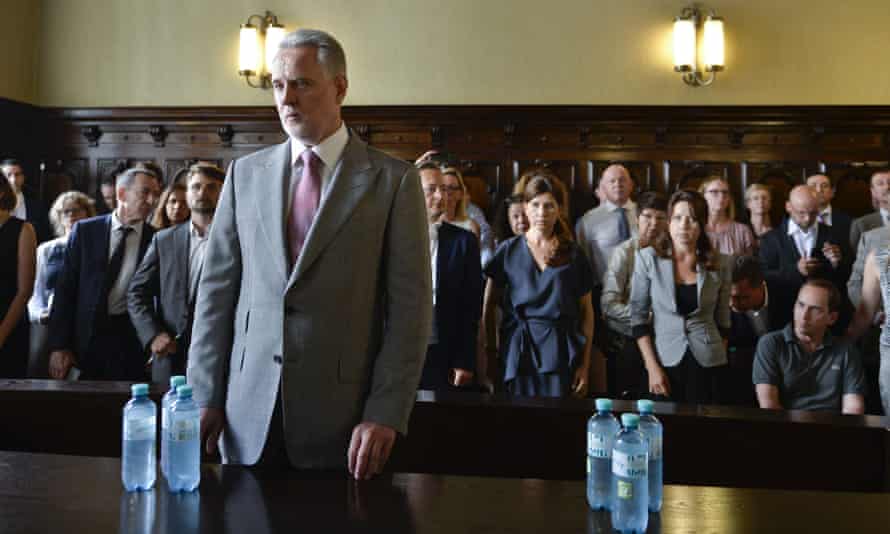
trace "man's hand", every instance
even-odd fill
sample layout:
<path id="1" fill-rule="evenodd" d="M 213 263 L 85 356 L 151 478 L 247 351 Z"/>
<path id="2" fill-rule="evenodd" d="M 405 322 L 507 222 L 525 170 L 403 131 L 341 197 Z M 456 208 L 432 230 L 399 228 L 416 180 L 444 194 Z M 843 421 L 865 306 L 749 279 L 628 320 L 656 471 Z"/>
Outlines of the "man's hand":
<path id="1" fill-rule="evenodd" d="M 150 345 L 151 352 L 157 357 L 162 357 L 171 354 L 176 354 L 178 351 L 177 342 L 168 333 L 162 332 L 154 337 Z"/>
<path id="2" fill-rule="evenodd" d="M 367 480 L 373 476 L 381 473 L 388 459 L 395 441 L 396 431 L 392 427 L 370 422 L 362 422 L 354 428 L 348 450 L 348 468 L 351 475 L 357 480 Z"/>
<path id="3" fill-rule="evenodd" d="M 829 242 L 825 242 L 822 251 L 826 258 L 831 264 L 833 268 L 837 268 L 842 258 L 840 247 Z"/>
<path id="4" fill-rule="evenodd" d="M 657 368 L 651 369 L 647 369 L 649 380 L 649 392 L 655 395 L 660 395 L 669 397 L 671 393 L 670 383 L 666 373 L 662 367 L 658 366 Z"/>
<path id="5" fill-rule="evenodd" d="M 802 276 L 807 277 L 816 272 L 817 272 L 821 263 L 820 259 L 812 258 L 801 257 L 797 265 L 798 270 Z"/>
<path id="6" fill-rule="evenodd" d="M 69 350 L 57 350 L 50 353 L 49 372 L 51 378 L 60 380 L 65 379 L 69 371 L 74 364 L 74 354 Z"/>
<path id="7" fill-rule="evenodd" d="M 473 372 L 465 369 L 453 368 L 451 371 L 451 381 L 450 379 L 452 385 L 458 387 L 464 386 L 471 383 L 473 378 L 474 374 Z"/>
<path id="8" fill-rule="evenodd" d="M 217 443 L 225 424 L 225 417 L 224 410 L 217 408 L 200 408 L 200 427 L 201 443 L 205 444 L 205 449 L 208 454 L 215 454 L 218 449 Z"/>

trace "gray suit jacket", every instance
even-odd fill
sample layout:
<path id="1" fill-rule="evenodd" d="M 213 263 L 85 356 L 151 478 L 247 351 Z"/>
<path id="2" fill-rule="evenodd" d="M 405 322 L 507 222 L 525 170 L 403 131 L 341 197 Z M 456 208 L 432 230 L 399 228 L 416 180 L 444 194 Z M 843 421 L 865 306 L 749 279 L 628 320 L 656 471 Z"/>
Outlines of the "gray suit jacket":
<path id="1" fill-rule="evenodd" d="M 859 244 L 860 238 L 863 234 L 873 229 L 881 227 L 885 224 L 880 210 L 855 219 L 851 225 L 850 236 L 851 250 L 856 250 Z"/>
<path id="2" fill-rule="evenodd" d="M 854 307 L 858 307 L 861 297 L 865 262 L 869 253 L 873 250 L 885 248 L 890 244 L 890 227 L 885 226 L 881 226 L 863 233 L 858 246 L 855 260 L 850 277 L 847 283 L 848 296 Z"/>
<path id="3" fill-rule="evenodd" d="M 727 357 L 719 327 L 727 331 L 732 327 L 729 301 L 731 286 L 731 263 L 728 256 L 719 255 L 719 269 L 715 271 L 700 269 L 697 276 L 698 284 L 698 308 L 691 314 L 685 317 L 677 313 L 673 259 L 657 257 L 654 248 L 650 247 L 637 252 L 631 284 L 630 303 L 631 325 L 634 330 L 649 324 L 651 311 L 656 350 L 663 366 L 670 367 L 679 364 L 688 348 L 701 366 L 710 367 L 727 364 Z"/>
<path id="4" fill-rule="evenodd" d="M 289 141 L 233 161 L 230 165 L 210 234 L 198 291 L 187 375 L 199 406 L 224 408 L 227 422 L 221 440 L 222 457 L 226 463 L 253 464 L 260 458 L 279 391 L 289 460 L 299 468 L 345 468 L 347 448 L 353 427 L 363 420 L 383 424 L 404 433 L 414 401 L 431 328 L 432 296 L 428 229 L 419 176 L 412 166 L 367 146 L 352 133 L 293 270 L 289 266 L 285 229 L 291 161 Z"/>

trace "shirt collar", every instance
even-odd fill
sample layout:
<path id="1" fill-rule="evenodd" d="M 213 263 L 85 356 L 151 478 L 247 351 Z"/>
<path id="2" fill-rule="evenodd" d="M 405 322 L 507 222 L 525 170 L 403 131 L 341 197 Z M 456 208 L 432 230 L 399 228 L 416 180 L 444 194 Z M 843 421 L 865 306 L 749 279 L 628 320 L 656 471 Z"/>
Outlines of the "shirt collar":
<path id="1" fill-rule="evenodd" d="M 626 212 L 631 212 L 635 209 L 635 204 L 632 200 L 628 199 L 623 206 L 619 206 L 613 203 L 607 199 L 602 199 L 601 203 L 606 209 L 607 211 L 612 212 L 621 207 L 625 208 Z"/>
<path id="2" fill-rule="evenodd" d="M 210 225 L 207 227 L 203 236 L 200 233 L 198 228 L 191 219 L 189 223 L 190 231 L 190 236 L 199 239 L 205 239 L 209 237 Z"/>
<path id="3" fill-rule="evenodd" d="M 141 235 L 142 229 L 145 221 L 140 221 L 134 224 L 124 225 L 117 216 L 117 210 L 113 210 L 111 217 L 111 228 L 112 232 L 113 232 L 122 226 L 128 226 L 133 229 L 136 233 Z"/>
<path id="4" fill-rule="evenodd" d="M 800 344 L 794 332 L 793 319 L 783 330 L 783 336 L 786 343 L 791 343 Z M 833 345 L 834 340 L 830 329 L 827 329 L 823 337 L 821 345 L 816 348 L 817 351 Z"/>
<path id="5" fill-rule="evenodd" d="M 810 226 L 809 230 L 805 231 L 799 227 L 795 221 L 789 217 L 788 220 L 788 235 L 793 235 L 798 232 L 808 235 L 815 234 L 818 225 L 815 223 Z"/>
<path id="6" fill-rule="evenodd" d="M 326 138 L 316 145 L 312 146 L 312 150 L 322 161 L 327 169 L 332 169 L 340 159 L 344 151 L 349 138 L 349 134 L 344 122 L 341 121 L 340 127 L 331 135 Z M 292 166 L 296 164 L 300 157 L 307 147 L 303 142 L 291 137 L 291 160 Z"/>
<path id="7" fill-rule="evenodd" d="M 826 208 L 820 212 L 820 215 L 824 216 L 826 215 L 830 216 L 832 213 L 832 206 L 829 204 L 827 208 Z"/>

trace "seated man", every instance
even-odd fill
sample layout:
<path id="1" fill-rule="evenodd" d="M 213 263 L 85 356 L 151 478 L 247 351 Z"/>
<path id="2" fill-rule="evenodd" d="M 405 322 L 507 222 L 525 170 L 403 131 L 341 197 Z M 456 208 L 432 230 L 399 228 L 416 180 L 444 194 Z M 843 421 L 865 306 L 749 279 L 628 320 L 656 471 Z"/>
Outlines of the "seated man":
<path id="1" fill-rule="evenodd" d="M 801 287 L 795 304 L 793 322 L 783 329 L 763 336 L 758 343 L 754 361 L 752 377 L 760 407 L 766 409 L 795 409 L 840 411 L 845 414 L 863 414 L 866 386 L 862 364 L 857 350 L 851 342 L 831 335 L 828 328 L 837 321 L 841 298 L 838 290 L 830 282 L 819 279 L 810 279 Z"/>
<path id="2" fill-rule="evenodd" d="M 445 210 L 446 187 L 439 167 L 434 163 L 423 163 L 419 165 L 423 192 L 428 216 L 433 289 L 433 326 L 419 388 L 423 389 L 438 390 L 470 385 L 476 365 L 477 342 L 482 301 L 482 276 L 478 241 L 473 233 L 444 222 L 440 222 Z"/>

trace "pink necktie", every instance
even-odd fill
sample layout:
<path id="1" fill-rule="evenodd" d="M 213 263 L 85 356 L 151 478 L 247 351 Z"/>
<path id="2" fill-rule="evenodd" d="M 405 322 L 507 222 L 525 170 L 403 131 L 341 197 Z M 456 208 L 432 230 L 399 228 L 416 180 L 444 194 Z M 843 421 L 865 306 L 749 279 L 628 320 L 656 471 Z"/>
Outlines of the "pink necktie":
<path id="1" fill-rule="evenodd" d="M 306 149 L 300 156 L 303 163 L 302 176 L 295 189 L 291 205 L 290 215 L 288 219 L 288 239 L 291 255 L 292 266 L 296 264 L 318 207 L 321 187 L 321 174 L 320 169 L 322 162 L 318 156 L 310 149 Z"/>

